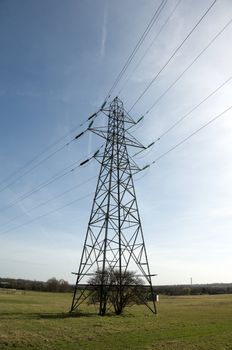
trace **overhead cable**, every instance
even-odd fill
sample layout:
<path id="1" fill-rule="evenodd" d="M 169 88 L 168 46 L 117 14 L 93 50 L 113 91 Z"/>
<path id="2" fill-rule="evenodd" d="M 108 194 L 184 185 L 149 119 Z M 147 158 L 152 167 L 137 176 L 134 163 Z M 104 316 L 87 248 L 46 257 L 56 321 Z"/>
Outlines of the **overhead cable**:
<path id="1" fill-rule="evenodd" d="M 26 222 L 14 227 L 10 229 L 8 229 L 0 233 L 1 236 L 10 232 L 18 229 L 29 224 L 42 218 L 50 215 L 67 207 L 70 206 L 75 203 L 79 201 L 82 201 L 87 198 L 93 195 L 95 193 L 90 193 L 82 197 L 76 199 L 72 201 L 67 203 L 64 205 L 57 208 L 46 213 L 36 217 Z"/>
<path id="2" fill-rule="evenodd" d="M 202 130 L 207 127 L 225 114 L 232 109 L 232 105 L 218 115 L 217 115 L 206 123 L 189 135 L 176 144 L 167 151 L 163 153 L 150 163 L 141 168 L 140 171 L 142 171 L 153 165 L 158 161 L 166 156 L 171 152 L 184 143 L 192 137 L 198 133 Z"/>
<path id="3" fill-rule="evenodd" d="M 155 145 L 155 143 L 161 140 L 161 138 L 167 134 L 188 117 L 198 108 L 205 102 L 219 91 L 227 84 L 232 80 L 232 76 L 231 76 L 228 78 L 221 84 L 209 94 L 202 100 L 196 105 L 188 112 L 186 113 L 169 127 L 164 131 L 154 140 L 148 145 L 145 148 L 134 154 L 134 156 L 150 148 Z"/>
<path id="4" fill-rule="evenodd" d="M 194 64 L 202 55 L 215 41 L 229 26 L 232 22 L 232 19 L 230 19 L 226 24 L 210 41 L 206 46 L 182 72 L 174 81 L 155 101 L 152 105 L 144 114 L 144 116 L 145 116 L 150 113 L 150 112 L 160 101 L 176 84 L 183 76 Z"/>
<path id="5" fill-rule="evenodd" d="M 206 16 L 213 7 L 216 4 L 217 0 L 214 0 L 211 4 L 198 21 L 190 31 L 184 39 L 178 46 L 166 62 L 158 72 L 152 80 L 146 87 L 136 100 L 129 110 L 129 113 L 141 99 L 149 89 L 159 76 L 162 72 L 167 66 L 184 44 L 189 38 L 198 26 Z"/>
<path id="6" fill-rule="evenodd" d="M 13 185 L 15 183 L 26 175 L 28 174 L 40 165 L 68 146 L 70 145 L 70 143 L 76 140 L 86 132 L 91 127 L 94 120 L 91 120 L 91 121 L 88 127 L 82 132 L 71 140 L 52 152 L 52 153 L 42 159 L 37 163 L 31 167 L 28 170 L 27 167 L 32 164 L 44 154 L 46 153 L 55 146 L 68 136 L 78 128 L 82 126 L 86 123 L 89 123 L 90 119 L 95 118 L 98 114 L 100 110 L 99 111 L 90 116 L 86 121 L 73 128 L 73 129 L 58 139 L 56 141 L 39 153 L 34 157 L 23 165 L 23 166 L 19 168 L 10 175 L 3 180 L 2 179 L 2 183 L 8 183 L 1 188 L 0 191 L 1 192 Z M 13 179 L 15 175 L 18 175 L 13 181 L 8 182 L 12 177 Z M 24 169 L 27 169 L 24 172 L 19 175 L 17 174 L 19 173 Z"/>
<path id="7" fill-rule="evenodd" d="M 37 209 L 42 207 L 55 200 L 62 197 L 68 193 L 72 192 L 76 189 L 80 187 L 81 187 L 87 183 L 88 183 L 94 179 L 96 179 L 96 176 L 92 176 L 86 180 L 74 186 L 73 186 L 67 190 L 62 192 L 55 196 L 33 207 L 27 210 L 25 214 L 31 213 L 33 211 L 37 210 Z M 16 220 L 22 217 L 22 214 L 19 214 L 1 225 L 1 227 L 3 227 Z"/>
<path id="8" fill-rule="evenodd" d="M 2 192 L 6 189 L 12 186 L 13 184 L 17 182 L 26 175 L 28 174 L 36 168 L 41 164 L 52 157 L 56 154 L 62 150 L 71 143 L 68 143 L 62 146 L 61 147 L 50 154 L 35 165 L 24 172 L 17 177 L 17 178 L 10 182 L 4 187 L 0 190 L 0 192 Z"/>
<path id="9" fill-rule="evenodd" d="M 79 168 L 81 167 L 95 157 L 100 150 L 103 146 L 103 144 L 92 156 L 86 159 L 80 163 L 80 160 L 67 167 L 60 171 L 49 179 L 43 182 L 33 189 L 23 194 L 17 198 L 12 202 L 6 206 L 2 208 L 0 208 L 0 213 L 9 209 L 25 199 L 38 192 L 49 185 L 55 182 L 69 174 L 75 171 Z M 73 165 L 78 164 L 75 166 Z"/>
<path id="10" fill-rule="evenodd" d="M 128 82 L 131 78 L 140 65 L 147 54 L 156 41 L 163 30 L 175 12 L 177 8 L 180 4 L 182 0 L 179 0 L 176 4 L 171 12 L 163 24 L 158 32 L 153 39 L 150 44 L 147 48 L 142 56 L 132 71 L 129 75 L 120 89 L 117 95 L 120 96 L 122 92 L 125 88 Z"/>
<path id="11" fill-rule="evenodd" d="M 136 45 L 123 67 L 116 78 L 112 86 L 108 92 L 105 100 L 107 101 L 110 98 L 113 91 L 118 84 L 128 67 L 139 49 L 150 31 L 157 20 L 159 16 L 166 4 L 169 0 L 162 0 L 160 4 L 156 10 L 150 21 L 142 35 Z"/>

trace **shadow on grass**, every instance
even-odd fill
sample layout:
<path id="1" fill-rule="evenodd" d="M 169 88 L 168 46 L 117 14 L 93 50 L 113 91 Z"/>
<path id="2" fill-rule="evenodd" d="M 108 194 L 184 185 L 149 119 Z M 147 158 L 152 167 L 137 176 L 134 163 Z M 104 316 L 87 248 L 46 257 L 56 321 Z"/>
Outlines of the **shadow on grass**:
<path id="1" fill-rule="evenodd" d="M 59 319 L 72 318 L 89 317 L 96 317 L 97 314 L 95 313 L 87 313 L 81 312 L 75 313 L 65 312 L 67 313 L 62 312 L 64 313 L 43 313 L 37 314 L 39 318 L 46 319 Z"/>
<path id="2" fill-rule="evenodd" d="M 110 317 L 121 317 L 126 316 L 123 314 L 119 316 L 112 312 L 113 313 L 108 313 L 103 316 L 99 316 L 96 312 L 82 312 L 80 311 L 78 312 L 69 313 L 71 312 L 50 313 L 35 312 L 33 313 L 26 313 L 14 312 L 16 313 L 11 312 L 7 312 L 1 313 L 0 318 L 0 320 L 7 319 L 25 319 L 23 320 L 30 319 L 59 319 L 76 318 L 87 317 L 85 318 L 96 317 L 105 317 L 103 318 Z"/>
<path id="3" fill-rule="evenodd" d="M 79 312 L 54 313 L 43 313 L 37 314 L 39 318 L 44 319 L 61 319 L 70 318 L 91 317 L 116 317 L 119 316 L 112 312 L 113 313 L 108 313 L 103 316 L 99 316 L 98 313 L 94 312 L 83 312 L 79 311 Z M 121 317 L 125 315 L 120 315 Z"/>

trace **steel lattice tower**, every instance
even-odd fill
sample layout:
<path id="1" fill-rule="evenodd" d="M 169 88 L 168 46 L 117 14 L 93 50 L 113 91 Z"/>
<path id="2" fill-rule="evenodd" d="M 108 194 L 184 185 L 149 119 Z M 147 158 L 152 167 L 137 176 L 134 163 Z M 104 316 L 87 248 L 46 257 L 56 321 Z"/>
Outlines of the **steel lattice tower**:
<path id="1" fill-rule="evenodd" d="M 108 116 L 108 127 L 91 127 L 89 130 L 105 139 L 105 148 L 102 154 L 98 153 L 95 157 L 101 165 L 85 240 L 78 272 L 76 273 L 77 277 L 75 290 L 70 311 L 74 311 L 88 296 L 91 291 L 91 285 L 82 281 L 88 276 L 92 276 L 99 270 L 101 274 L 100 282 L 98 286 L 100 298 L 99 307 L 99 315 L 104 315 L 108 306 L 107 294 L 111 288 L 116 288 L 119 295 L 119 304 L 125 287 L 123 283 L 123 276 L 128 271 L 136 271 L 137 275 L 143 278 L 146 283 L 143 287 L 148 290 L 153 302 L 148 304 L 147 300 L 142 300 L 152 312 L 156 313 L 156 309 L 151 277 L 140 218 L 138 208 L 134 186 L 133 177 L 133 173 L 138 171 L 138 167 L 128 153 L 128 147 L 134 147 L 140 149 L 145 147 L 129 133 L 129 130 L 135 123 L 131 117 L 126 113 L 123 107 L 123 103 L 116 97 L 108 107 L 101 110 Z M 105 277 L 106 271 L 117 272 L 118 276 L 116 285 L 111 286 Z M 131 286 L 133 293 L 137 292 L 135 286 Z"/>

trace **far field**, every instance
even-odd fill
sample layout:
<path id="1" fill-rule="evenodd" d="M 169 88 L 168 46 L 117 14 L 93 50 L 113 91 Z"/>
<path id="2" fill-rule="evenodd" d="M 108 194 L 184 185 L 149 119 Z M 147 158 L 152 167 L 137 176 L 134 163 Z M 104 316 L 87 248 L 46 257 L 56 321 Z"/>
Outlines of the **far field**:
<path id="1" fill-rule="evenodd" d="M 159 315 L 155 316 L 144 306 L 135 306 L 128 309 L 122 317 L 113 315 L 102 317 L 93 314 L 93 310 L 86 306 L 82 307 L 82 314 L 75 317 L 67 317 L 67 313 L 71 300 L 71 293 L 61 294 L 32 292 L 9 294 L 0 292 L 0 350 L 22 349 L 86 350 L 96 350 L 100 349 L 111 350 L 137 349 L 174 350 L 200 349 L 205 350 L 232 350 L 232 295 L 170 297 L 161 297 L 158 306 Z"/>

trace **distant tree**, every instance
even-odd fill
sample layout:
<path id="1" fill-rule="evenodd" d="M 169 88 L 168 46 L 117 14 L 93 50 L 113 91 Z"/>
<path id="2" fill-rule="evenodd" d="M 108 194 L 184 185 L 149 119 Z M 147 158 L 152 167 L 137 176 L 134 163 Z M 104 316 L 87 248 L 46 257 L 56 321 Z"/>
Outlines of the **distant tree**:
<path id="1" fill-rule="evenodd" d="M 104 297 L 105 303 L 104 307 L 106 311 L 106 302 L 108 301 L 113 305 L 115 313 L 118 315 L 122 313 L 125 307 L 130 305 L 143 303 L 142 299 L 146 298 L 147 293 L 145 289 L 139 286 L 143 286 L 143 281 L 135 275 L 135 273 L 131 271 L 126 271 L 122 273 L 121 282 L 122 287 L 120 292 L 120 274 L 118 270 L 114 271 L 106 270 L 103 276 L 101 270 L 97 270 L 92 278 L 90 278 L 88 282 L 91 286 L 95 286 L 94 291 L 89 298 L 89 303 L 95 304 L 100 302 L 101 289 L 100 286 L 103 278 L 104 284 L 110 286 L 105 288 L 104 293 L 105 293 Z"/>
<path id="2" fill-rule="evenodd" d="M 48 279 L 46 283 L 46 287 L 47 291 L 52 292 L 57 292 L 59 289 L 59 281 L 54 277 L 49 279 Z"/>
<path id="3" fill-rule="evenodd" d="M 182 290 L 182 294 L 185 295 L 190 295 L 191 293 L 191 288 L 189 287 L 184 287 Z"/>
<path id="4" fill-rule="evenodd" d="M 54 277 L 47 280 L 46 285 L 46 290 L 50 292 L 66 292 L 70 290 L 70 286 L 69 286 L 68 282 L 63 279 L 58 280 Z"/>
<path id="5" fill-rule="evenodd" d="M 69 291 L 69 286 L 68 282 L 63 279 L 60 279 L 58 283 L 59 283 L 58 289 L 59 287 L 59 292 L 65 292 Z"/>

